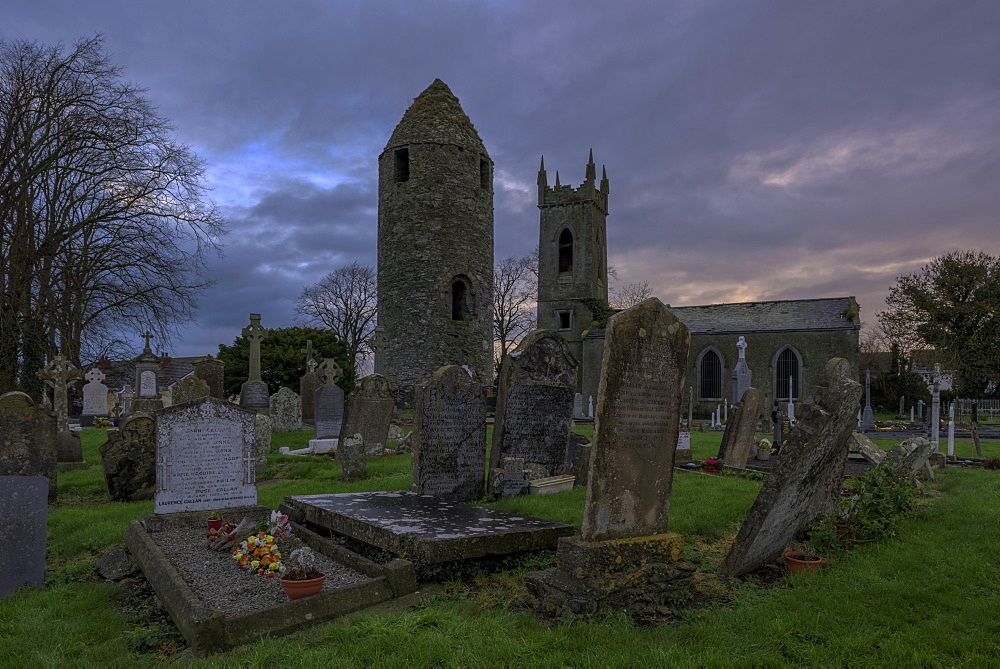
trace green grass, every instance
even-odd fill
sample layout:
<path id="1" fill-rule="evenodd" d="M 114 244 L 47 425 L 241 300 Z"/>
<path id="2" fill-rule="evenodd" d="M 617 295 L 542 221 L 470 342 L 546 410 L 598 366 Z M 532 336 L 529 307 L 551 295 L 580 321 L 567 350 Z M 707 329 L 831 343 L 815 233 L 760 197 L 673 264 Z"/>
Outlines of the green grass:
<path id="1" fill-rule="evenodd" d="M 671 497 L 671 529 L 685 536 L 685 555 L 699 566 L 698 590 L 728 593 L 731 599 L 708 607 L 675 611 L 674 623 L 640 628 L 622 614 L 547 626 L 526 613 L 504 607 L 520 587 L 522 569 L 476 580 L 476 585 L 449 584 L 448 593 L 401 613 L 371 617 L 361 616 L 237 648 L 228 653 L 191 662 L 199 666 L 432 666 L 459 667 L 528 666 L 634 667 L 639 666 L 990 666 L 1000 657 L 1000 578 L 997 531 L 1000 521 L 1000 473 L 980 470 L 949 470 L 939 475 L 937 498 L 925 500 L 916 516 L 904 522 L 897 539 L 836 554 L 816 576 L 786 578 L 767 590 L 748 583 L 715 581 L 714 569 L 762 484 L 739 478 L 676 474 Z M 112 604 L 118 587 L 90 579 L 96 557 L 106 548 L 121 542 L 126 522 L 152 511 L 152 503 L 105 504 L 99 467 L 59 475 L 60 502 L 50 507 L 47 583 L 44 589 L 23 589 L 0 601 L 0 642 L 11 666 L 116 666 L 157 664 L 161 659 L 144 644 L 162 632 L 130 622 Z M 341 483 L 339 463 L 326 457 L 292 458 L 272 454 L 269 465 L 283 478 L 259 486 L 259 502 L 274 509 L 286 495 L 410 488 L 410 455 L 399 455 L 368 461 L 369 480 L 354 484 Z M 505 499 L 491 506 L 579 525 L 586 491 L 580 488 L 556 495 Z M 721 433 L 692 433 L 692 449 L 697 459 L 715 455 Z M 85 459 L 94 464 L 103 429 L 83 431 Z M 280 437 L 294 443 L 309 433 L 293 433 Z"/>

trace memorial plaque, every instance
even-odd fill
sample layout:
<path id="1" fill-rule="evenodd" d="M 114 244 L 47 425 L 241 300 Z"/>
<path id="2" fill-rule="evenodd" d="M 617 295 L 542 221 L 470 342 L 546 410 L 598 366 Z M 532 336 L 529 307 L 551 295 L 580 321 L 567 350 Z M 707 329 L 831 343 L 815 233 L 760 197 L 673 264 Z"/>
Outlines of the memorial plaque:
<path id="1" fill-rule="evenodd" d="M 342 430 L 344 437 L 360 433 L 363 438 L 367 457 L 383 456 L 395 404 L 388 380 L 376 373 L 363 378 L 349 396 L 347 402 L 347 411 Z"/>
<path id="2" fill-rule="evenodd" d="M 267 384 L 261 381 L 248 381 L 241 385 L 240 406 L 248 408 L 268 408 L 270 396 Z"/>
<path id="3" fill-rule="evenodd" d="M 486 421 L 484 397 L 480 386 L 460 366 L 448 366 L 438 369 L 433 379 L 417 387 L 414 426 L 411 436 L 413 451 L 412 467 L 415 491 L 420 494 L 437 496 L 450 501 L 465 502 L 477 499 L 483 495 L 486 447 L 485 438 Z"/>
<path id="4" fill-rule="evenodd" d="M 5 597 L 19 587 L 32 584 L 41 587 L 44 583 L 47 532 L 48 480 L 42 476 L 0 476 L 0 503 L 5 513 L 4 523 L 0 523 L 0 543 L 4 548 L 4 567 L 0 572 L 0 598 Z"/>
<path id="5" fill-rule="evenodd" d="M 316 389 L 314 397 L 314 426 L 316 439 L 331 438 L 340 438 L 344 416 L 344 391 L 334 383 L 328 383 Z"/>
<path id="6" fill-rule="evenodd" d="M 0 395 L 0 475 L 25 477 L 42 476 L 47 478 L 49 487 L 48 499 L 53 502 L 56 498 L 57 458 L 57 443 L 56 416 L 41 407 L 37 407 L 28 395 L 22 392 L 15 391 Z"/>
<path id="7" fill-rule="evenodd" d="M 140 373 L 140 380 L 139 397 L 149 397 L 157 395 L 156 382 L 156 376 L 155 372 L 147 370 Z"/>
<path id="8" fill-rule="evenodd" d="M 200 402 L 164 409 L 157 414 L 156 435 L 156 488 L 154 508 L 155 513 L 204 510 L 256 504 L 255 467 L 255 412 L 215 398 L 204 398 Z"/>
<path id="9" fill-rule="evenodd" d="M 689 330 L 658 300 L 653 298 L 612 317 L 608 325 L 598 397 L 595 429 L 582 531 L 584 542 L 662 534 L 667 531 L 673 463 L 678 439 L 682 389 L 690 339 Z"/>
<path id="10" fill-rule="evenodd" d="M 506 458 L 501 461 L 501 467 L 491 471 L 491 489 L 496 495 L 504 497 L 526 495 L 529 491 L 529 481 L 524 469 L 524 461 L 520 458 Z"/>
<path id="11" fill-rule="evenodd" d="M 109 499 L 114 502 L 128 502 L 152 499 L 156 486 L 156 444 L 155 423 L 153 417 L 140 413 L 135 413 L 123 421 L 118 430 L 109 430 L 107 442 L 99 447 Z"/>

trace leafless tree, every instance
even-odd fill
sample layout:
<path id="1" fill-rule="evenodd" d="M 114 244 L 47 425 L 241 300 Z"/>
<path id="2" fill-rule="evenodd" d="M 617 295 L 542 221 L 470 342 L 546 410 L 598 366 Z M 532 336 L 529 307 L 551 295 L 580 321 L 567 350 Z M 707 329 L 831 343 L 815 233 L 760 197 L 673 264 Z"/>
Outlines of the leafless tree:
<path id="1" fill-rule="evenodd" d="M 302 324 L 328 329 L 346 343 L 350 359 L 358 364 L 358 356 L 365 357 L 370 353 L 369 341 L 374 331 L 376 316 L 376 298 L 377 294 L 376 271 L 373 267 L 354 262 L 329 273 L 316 284 L 305 288 L 296 302 L 295 310 Z"/>
<path id="2" fill-rule="evenodd" d="M 511 256 L 498 261 L 494 267 L 494 298 L 493 309 L 494 361 L 495 371 L 498 375 L 503 360 L 517 345 L 523 337 L 535 328 L 535 306 L 537 299 L 537 247 L 533 252 L 521 257 Z"/>
<path id="3" fill-rule="evenodd" d="M 639 304 L 652 296 L 652 291 L 647 280 L 621 286 L 617 286 L 611 290 L 609 298 L 610 306 L 616 309 L 627 309 Z"/>
<path id="4" fill-rule="evenodd" d="M 78 365 L 120 345 L 122 330 L 152 329 L 163 340 L 190 316 L 198 294 L 209 284 L 203 278 L 205 253 L 216 250 L 225 225 L 215 206 L 204 201 L 203 164 L 189 149 L 172 139 L 173 128 L 144 97 L 145 90 L 122 80 L 120 69 L 109 62 L 101 36 L 81 39 L 71 49 L 23 41 L 0 43 L 0 391 L 14 387 L 34 389 L 34 371 L 58 349 Z"/>

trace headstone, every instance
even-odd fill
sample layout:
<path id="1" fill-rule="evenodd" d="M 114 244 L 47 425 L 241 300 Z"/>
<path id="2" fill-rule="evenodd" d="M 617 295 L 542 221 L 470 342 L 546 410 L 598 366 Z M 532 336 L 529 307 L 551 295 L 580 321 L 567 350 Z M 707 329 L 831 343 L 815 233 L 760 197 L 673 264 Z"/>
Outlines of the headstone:
<path id="1" fill-rule="evenodd" d="M 483 388 L 485 404 L 487 413 L 494 413 L 496 412 L 498 397 L 498 390 L 497 386 L 491 385 L 484 385 Z"/>
<path id="2" fill-rule="evenodd" d="M 504 497 L 518 496 L 528 494 L 529 488 L 529 480 L 524 470 L 524 462 L 522 458 L 504 458 L 500 463 L 499 467 L 491 470 L 490 487 L 496 495 Z"/>
<path id="3" fill-rule="evenodd" d="M 912 478 L 923 469 L 931 455 L 937 451 L 933 442 L 921 437 L 914 437 L 894 446 L 887 454 L 880 466 L 892 468 L 899 478 Z"/>
<path id="4" fill-rule="evenodd" d="M 752 372 L 746 362 L 745 355 L 747 344 L 745 337 L 740 336 L 737 343 L 739 354 L 734 370 L 735 383 L 733 397 L 733 404 L 739 403 L 742 400 L 744 392 L 751 387 L 752 377 Z"/>
<path id="5" fill-rule="evenodd" d="M 855 423 L 855 412 L 862 393 L 862 386 L 850 377 L 850 366 L 845 359 L 833 358 L 824 369 L 825 385 L 815 387 L 810 398 L 801 403 L 799 423 L 779 451 L 772 473 L 765 482 L 720 569 L 720 573 L 735 576 L 750 572 L 779 557 L 788 542 L 819 515 L 834 510 L 848 454 L 847 446 Z"/>
<path id="6" fill-rule="evenodd" d="M 114 502 L 128 502 L 152 499 L 156 488 L 156 436 L 154 419 L 147 414 L 135 413 L 123 420 L 118 430 L 109 430 L 106 443 L 100 446 L 101 459 L 110 500 Z"/>
<path id="7" fill-rule="evenodd" d="M 347 411 L 341 432 L 345 435 L 361 434 L 363 439 L 368 457 L 376 457 L 384 454 L 395 403 L 388 380 L 380 374 L 372 374 L 361 379 L 347 399 Z"/>
<path id="8" fill-rule="evenodd" d="M 342 372 L 339 366 L 333 359 L 326 359 L 316 371 L 321 385 L 316 390 L 314 394 L 314 426 L 316 439 L 333 438 L 338 438 L 341 434 L 344 415 L 344 391 L 335 384 L 342 377 Z"/>
<path id="9" fill-rule="evenodd" d="M 754 448 L 760 401 L 760 393 L 754 388 L 749 388 L 744 392 L 742 401 L 734 407 L 732 418 L 727 424 L 719 454 L 726 466 L 744 469 L 751 456 L 751 449 Z"/>
<path id="10" fill-rule="evenodd" d="M 436 496 L 454 502 L 469 502 L 483 496 L 486 451 L 485 434 L 485 403 L 481 387 L 461 367 L 452 365 L 440 368 L 432 379 L 418 386 L 415 399 L 414 427 L 410 435 L 412 451 L 413 489 L 419 494 Z"/>
<path id="11" fill-rule="evenodd" d="M 493 432 L 490 469 L 498 469 L 503 459 L 522 459 L 524 471 L 530 481 L 562 474 L 567 457 L 571 427 L 577 362 L 570 353 L 564 339 L 554 332 L 538 330 L 528 335 L 504 361 L 500 371 L 498 401 Z"/>
<path id="12" fill-rule="evenodd" d="M 342 467 L 342 480 L 346 482 L 360 481 L 366 479 L 366 445 L 363 437 L 359 432 L 349 436 L 345 436 L 340 439 L 337 450 L 337 459 L 341 461 Z"/>
<path id="13" fill-rule="evenodd" d="M 53 502 L 56 498 L 57 464 L 57 442 L 56 419 L 52 413 L 36 406 L 29 396 L 23 392 L 13 391 L 0 396 L 0 476 L 12 476 L 27 477 L 42 476 L 47 478 L 49 487 L 48 499 Z"/>
<path id="14" fill-rule="evenodd" d="M 573 410 L 573 418 L 576 420 L 585 420 L 589 417 L 584 410 L 583 403 L 583 395 L 580 393 L 574 393 Z"/>
<path id="15" fill-rule="evenodd" d="M 271 439 L 272 433 L 271 418 L 268 412 L 262 411 L 256 411 L 256 416 L 254 422 L 254 430 L 256 461 L 256 471 L 263 472 L 267 465 L 267 454 L 271 452 Z"/>
<path id="16" fill-rule="evenodd" d="M 58 432 L 57 437 L 57 447 L 56 451 L 57 463 L 57 467 L 61 471 L 84 469 L 88 466 L 83 457 L 82 452 L 82 446 L 79 432 L 67 430 Z"/>
<path id="17" fill-rule="evenodd" d="M 163 408 L 163 401 L 159 394 L 158 373 L 160 358 L 153 354 L 149 341 L 152 335 L 148 332 L 143 335 L 145 342 L 143 351 L 134 359 L 135 373 L 135 385 L 137 389 L 137 395 L 130 404 L 130 411 L 144 412 L 150 414 Z"/>
<path id="18" fill-rule="evenodd" d="M 852 433 L 851 438 L 851 445 L 869 462 L 875 465 L 879 465 L 885 458 L 886 452 L 875 444 L 871 439 L 864 435 L 859 433 Z"/>
<path id="19" fill-rule="evenodd" d="M 53 405 L 57 420 L 57 430 L 64 431 L 69 430 L 68 419 L 69 415 L 68 392 L 67 386 L 70 381 L 82 378 L 82 373 L 68 360 L 61 355 L 57 355 L 48 365 L 36 374 L 39 379 L 50 381 L 53 387 Z"/>
<path id="20" fill-rule="evenodd" d="M 261 315 L 250 313 L 250 325 L 243 327 L 242 335 L 248 339 L 250 347 L 249 356 L 248 379 L 241 387 L 240 405 L 248 408 L 265 409 L 269 407 L 269 391 L 266 383 L 262 381 L 260 367 L 260 342 L 268 336 L 269 331 L 260 324 Z"/>
<path id="21" fill-rule="evenodd" d="M 225 399 L 224 392 L 224 373 L 225 363 L 222 361 L 207 355 L 206 357 L 193 363 L 195 376 L 203 380 L 208 384 L 209 390 L 209 396 L 219 399 Z"/>
<path id="22" fill-rule="evenodd" d="M 47 516 L 49 481 L 43 476 L 14 476 L 0 475 L 0 505 L 4 510 L 4 522 L 0 524 L 0 541 L 5 553 L 4 567 L 0 572 L 0 598 L 6 597 L 19 587 L 33 585 L 40 587 L 44 584 L 47 532 Z"/>
<path id="23" fill-rule="evenodd" d="M 132 404 L 136 396 L 135 392 L 129 384 L 126 384 L 122 391 L 117 393 L 117 397 L 121 414 L 126 415 L 132 411 Z"/>
<path id="24" fill-rule="evenodd" d="M 256 489 L 255 412 L 225 401 L 213 398 L 204 398 L 200 402 L 163 409 L 156 417 L 156 443 L 157 461 L 154 512 L 159 513 L 206 510 L 256 504 L 257 498 Z"/>
<path id="25" fill-rule="evenodd" d="M 947 448 L 947 456 L 954 456 L 955 431 L 955 408 L 954 402 L 949 405 L 948 439 Z"/>
<path id="26" fill-rule="evenodd" d="M 871 404 L 870 391 L 870 385 L 871 381 L 870 369 L 867 369 L 865 379 L 865 395 L 866 401 L 862 416 L 861 425 L 861 431 L 866 432 L 870 432 L 875 430 L 874 416 Z"/>
<path id="27" fill-rule="evenodd" d="M 88 382 L 83 387 L 83 408 L 82 413 L 87 416 L 107 416 L 108 412 L 107 399 L 108 387 L 102 383 L 106 376 L 97 368 L 93 367 L 84 377 Z"/>
<path id="28" fill-rule="evenodd" d="M 594 400 L 593 396 L 589 396 L 588 405 L 588 417 L 593 419 L 594 415 Z"/>
<path id="29" fill-rule="evenodd" d="M 289 388 L 283 387 L 270 397 L 271 432 L 282 433 L 300 430 L 302 426 L 302 401 L 298 394 Z"/>
<path id="30" fill-rule="evenodd" d="M 931 422 L 930 439 L 934 447 L 935 451 L 939 450 L 940 420 L 940 383 L 941 371 L 940 364 L 935 364 L 935 370 L 934 377 L 931 389 L 932 393 Z"/>
<path id="31" fill-rule="evenodd" d="M 171 406 L 182 404 L 211 396 L 211 389 L 208 382 L 203 379 L 198 377 L 193 374 L 189 374 L 178 381 L 172 386 L 171 401 Z"/>
<path id="32" fill-rule="evenodd" d="M 677 450 L 675 457 L 675 462 L 678 460 L 691 460 L 692 456 L 691 446 L 690 431 L 688 430 L 681 430 L 678 435 Z"/>

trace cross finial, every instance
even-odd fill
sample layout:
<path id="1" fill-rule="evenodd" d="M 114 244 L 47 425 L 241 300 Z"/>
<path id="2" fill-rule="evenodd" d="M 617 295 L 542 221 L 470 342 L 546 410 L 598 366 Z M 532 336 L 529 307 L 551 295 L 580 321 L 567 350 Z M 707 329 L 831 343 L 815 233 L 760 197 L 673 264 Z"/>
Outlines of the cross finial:
<path id="1" fill-rule="evenodd" d="M 151 352 L 150 344 L 150 340 L 153 335 L 147 331 L 147 332 L 140 335 L 145 338 L 144 352 Z"/>
<path id="2" fill-rule="evenodd" d="M 311 339 L 307 339 L 306 347 L 300 351 L 306 358 L 306 364 L 308 371 L 313 371 L 313 369 L 310 369 L 310 362 L 315 367 L 314 357 L 317 351 L 313 347 Z"/>

